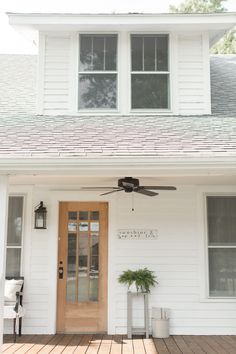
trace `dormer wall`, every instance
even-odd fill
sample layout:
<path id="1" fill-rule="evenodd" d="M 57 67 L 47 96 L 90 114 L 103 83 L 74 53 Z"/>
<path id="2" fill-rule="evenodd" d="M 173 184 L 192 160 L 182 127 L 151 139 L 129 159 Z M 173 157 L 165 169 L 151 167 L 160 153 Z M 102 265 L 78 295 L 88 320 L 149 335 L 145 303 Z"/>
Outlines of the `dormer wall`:
<path id="1" fill-rule="evenodd" d="M 133 115 L 137 114 L 166 115 L 198 115 L 211 114 L 210 87 L 209 44 L 208 32 L 182 32 L 175 33 L 167 32 L 169 37 L 169 105 L 168 109 L 152 109 L 132 110 L 131 105 L 131 57 L 130 53 L 131 49 L 130 40 L 131 32 L 118 32 L 117 59 L 117 109 L 98 110 L 94 109 L 80 110 L 78 106 L 78 95 L 79 85 L 78 81 L 79 51 L 79 33 L 71 32 L 57 32 L 51 33 L 41 32 L 39 36 L 38 92 L 37 101 L 37 113 L 48 115 L 60 115 L 64 114 L 73 115 L 83 114 L 88 115 L 99 115 L 103 114 L 114 115 Z M 143 34 L 152 32 L 145 32 L 142 28 L 142 31 L 135 32 Z M 88 33 L 96 34 L 96 31 L 94 31 Z M 106 31 L 102 32 L 98 33 L 109 33 Z"/>

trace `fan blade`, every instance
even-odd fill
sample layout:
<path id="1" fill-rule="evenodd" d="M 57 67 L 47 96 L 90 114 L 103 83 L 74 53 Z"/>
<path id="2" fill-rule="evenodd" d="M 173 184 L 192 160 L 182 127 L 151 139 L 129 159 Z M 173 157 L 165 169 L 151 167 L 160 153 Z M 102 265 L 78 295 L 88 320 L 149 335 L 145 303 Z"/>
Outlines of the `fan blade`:
<path id="1" fill-rule="evenodd" d="M 100 196 L 106 195 L 116 192 L 123 191 L 123 189 L 118 189 L 114 190 L 100 194 Z"/>
<path id="2" fill-rule="evenodd" d="M 135 192 L 148 196 L 155 196 L 159 194 L 155 192 L 153 192 L 152 191 L 142 188 L 144 187 L 140 187 L 136 189 L 134 189 L 134 193 Z"/>
<path id="3" fill-rule="evenodd" d="M 96 191 L 111 190 L 119 190 L 119 187 L 81 187 L 80 190 L 89 191 Z"/>
<path id="4" fill-rule="evenodd" d="M 176 187 L 172 186 L 142 186 L 142 188 L 154 190 L 176 190 Z"/>

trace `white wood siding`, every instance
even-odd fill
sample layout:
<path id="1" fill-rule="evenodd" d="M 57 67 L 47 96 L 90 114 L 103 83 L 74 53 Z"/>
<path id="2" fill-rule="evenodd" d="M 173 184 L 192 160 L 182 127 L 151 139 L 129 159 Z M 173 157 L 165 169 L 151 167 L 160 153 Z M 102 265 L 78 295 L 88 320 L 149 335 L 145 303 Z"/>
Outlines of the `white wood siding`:
<path id="1" fill-rule="evenodd" d="M 131 195 L 123 196 L 119 195 L 117 209 L 117 228 L 154 228 L 158 230 L 159 236 L 157 240 L 149 240 L 145 241 L 139 240 L 119 240 L 115 234 L 112 243 L 113 251 L 111 257 L 113 273 L 111 277 L 114 282 L 111 296 L 113 300 L 111 306 L 115 308 L 112 321 L 114 333 L 126 333 L 126 315 L 127 311 L 126 288 L 118 284 L 117 279 L 119 275 L 123 270 L 147 267 L 156 272 L 159 283 L 152 291 L 150 297 L 150 311 L 152 306 L 160 306 L 170 308 L 170 333 L 175 334 L 236 334 L 235 324 L 236 320 L 236 312 L 234 300 L 230 303 L 222 299 L 220 303 L 211 302 L 200 298 L 200 279 L 206 276 L 207 269 L 204 269 L 205 275 L 200 275 L 201 257 L 200 253 L 205 251 L 203 245 L 199 248 L 199 241 L 205 238 L 199 234 L 199 214 L 196 189 L 192 187 L 178 188 L 177 192 L 161 192 L 157 198 L 134 197 L 135 212 L 131 212 Z M 142 303 L 137 301 L 133 314 L 136 326 L 143 326 L 143 316 Z M 201 217 L 203 219 L 203 209 L 200 209 Z"/>
<path id="2" fill-rule="evenodd" d="M 77 37 L 73 32 L 72 34 L 50 35 L 41 36 L 41 41 L 40 50 L 41 56 L 39 62 L 38 113 L 58 115 L 65 114 L 77 114 L 77 53 Z M 172 47 L 176 49 L 170 51 L 171 55 L 177 56 L 176 60 L 171 60 L 172 66 L 170 70 L 174 76 L 174 81 L 171 82 L 172 101 L 174 103 L 170 114 L 191 115 L 211 114 L 210 99 L 208 40 L 208 35 L 204 33 L 197 34 L 176 34 L 173 36 Z M 118 65 L 121 70 L 125 69 L 127 73 L 119 73 L 119 77 L 121 77 L 119 93 L 125 93 L 125 97 L 130 97 L 129 86 L 129 71 L 126 66 Z M 120 36 L 119 54 L 118 58 L 130 58 L 128 53 L 130 46 L 126 44 L 129 39 L 129 34 Z M 129 114 L 128 100 L 124 101 L 120 110 L 120 114 Z M 149 113 L 156 114 L 155 112 Z"/>
<path id="3" fill-rule="evenodd" d="M 78 192 L 51 192 L 35 186 L 32 198 L 32 205 L 29 205 L 28 212 L 31 212 L 39 200 L 43 199 L 48 211 L 48 230 L 34 230 L 29 217 L 26 218 L 27 222 L 25 239 L 28 246 L 24 249 L 25 289 L 24 304 L 26 311 L 23 333 L 54 333 L 56 318 L 57 256 L 58 224 L 58 201 L 93 201 L 100 200 L 109 202 L 109 245 L 108 268 L 109 272 L 108 293 L 108 330 L 110 334 L 126 333 L 126 313 L 127 309 L 126 294 L 126 287 L 119 284 L 117 279 L 122 270 L 146 267 L 156 272 L 160 284 L 152 290 L 150 297 L 150 306 L 160 306 L 170 308 L 170 325 L 172 334 L 236 334 L 236 299 L 209 300 L 204 297 L 202 289 L 205 285 L 207 268 L 204 264 L 204 194 L 193 186 L 178 186 L 177 191 L 161 192 L 157 198 L 149 198 L 139 195 L 134 196 L 134 209 L 132 213 L 132 195 L 124 193 L 109 196 L 105 199 L 96 193 Z M 158 240 L 119 240 L 116 231 L 121 228 L 145 228 L 158 230 Z M 135 303 L 134 318 L 136 325 L 142 325 L 142 303 Z M 5 326 L 5 331 L 12 332 L 12 323 L 8 322 L 9 326 Z M 214 187 L 214 192 L 230 191 L 226 189 Z M 205 187 L 203 192 L 212 191 L 211 186 Z"/>
<path id="4" fill-rule="evenodd" d="M 209 65 L 208 60 L 208 53 L 204 50 L 206 38 L 203 35 L 199 34 L 197 35 L 179 35 L 178 42 L 178 72 L 179 114 L 182 115 L 195 115 L 210 114 L 210 106 L 209 102 L 210 98 L 209 77 L 209 73 L 206 69 L 206 65 Z M 207 88 L 209 92 L 206 92 L 206 86 Z"/>
<path id="5" fill-rule="evenodd" d="M 68 113 L 69 109 L 70 109 L 69 104 L 70 72 L 71 63 L 70 56 L 70 36 L 64 36 L 58 37 L 46 35 L 45 38 L 45 45 L 44 50 L 45 54 L 44 67 L 43 108 L 44 114 L 54 114 L 55 112 L 58 114 Z"/>

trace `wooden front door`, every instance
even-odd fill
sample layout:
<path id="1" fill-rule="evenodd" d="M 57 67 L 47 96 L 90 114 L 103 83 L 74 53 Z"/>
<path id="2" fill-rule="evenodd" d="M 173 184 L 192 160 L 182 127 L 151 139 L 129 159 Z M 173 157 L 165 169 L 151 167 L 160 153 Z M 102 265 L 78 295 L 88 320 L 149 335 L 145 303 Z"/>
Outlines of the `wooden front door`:
<path id="1" fill-rule="evenodd" d="M 102 332 L 106 332 L 107 328 L 107 239 L 108 217 L 108 204 L 97 202 L 60 202 L 59 237 L 58 276 L 57 315 L 57 331 L 65 333 Z"/>

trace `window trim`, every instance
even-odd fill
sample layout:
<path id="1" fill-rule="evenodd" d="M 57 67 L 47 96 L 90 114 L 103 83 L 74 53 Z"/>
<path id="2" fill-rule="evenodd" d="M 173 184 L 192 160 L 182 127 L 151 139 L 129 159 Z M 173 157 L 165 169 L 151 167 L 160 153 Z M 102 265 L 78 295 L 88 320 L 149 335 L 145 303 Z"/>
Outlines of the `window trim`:
<path id="1" fill-rule="evenodd" d="M 121 50 L 120 39 L 120 33 L 112 31 L 107 32 L 103 31 L 82 31 L 78 32 L 76 38 L 77 43 L 76 72 L 76 112 L 84 114 L 92 114 L 96 113 L 97 114 L 102 113 L 100 114 L 120 113 L 120 61 L 119 54 Z M 86 71 L 82 72 L 79 70 L 80 56 L 80 35 L 102 35 L 117 35 L 117 66 L 116 71 Z M 86 74 L 117 74 L 117 97 L 116 104 L 117 102 L 117 107 L 113 109 L 109 108 L 110 109 L 92 108 L 79 108 L 79 76 L 81 73 Z"/>
<path id="2" fill-rule="evenodd" d="M 26 197 L 24 194 L 20 193 L 19 194 L 15 193 L 10 193 L 8 196 L 8 202 L 10 197 L 22 197 L 23 199 L 22 218 L 22 225 L 21 242 L 21 246 L 8 246 L 7 243 L 7 239 L 6 242 L 6 260 L 7 258 L 7 249 L 21 249 L 20 269 L 20 276 L 22 276 L 23 272 L 23 267 L 24 249 L 24 244 L 25 226 L 25 222 L 26 204 Z M 6 268 L 5 270 L 5 275 L 6 273 Z M 8 223 L 8 220 L 7 221 Z M 8 238 L 8 235 L 7 236 Z"/>
<path id="3" fill-rule="evenodd" d="M 129 105 L 128 110 L 130 114 L 145 114 L 156 113 L 160 114 L 161 113 L 168 114 L 172 113 L 173 107 L 172 86 L 173 88 L 173 74 L 172 76 L 173 68 L 172 62 L 173 58 L 173 37 L 171 32 L 165 31 L 158 32 L 154 31 L 140 31 L 136 32 L 128 32 L 129 38 L 129 52 L 128 73 L 129 71 L 128 78 L 128 82 L 129 88 L 128 86 Z M 153 72 L 151 71 L 138 72 L 136 71 L 132 72 L 132 62 L 131 41 L 131 37 L 134 35 L 147 36 L 152 35 L 154 36 L 163 35 L 161 34 L 168 35 L 168 72 L 164 71 Z M 131 82 L 133 73 L 149 74 L 153 73 L 157 75 L 160 74 L 168 74 L 169 80 L 169 87 L 168 96 L 169 108 L 165 109 L 161 108 L 160 109 L 156 108 L 155 109 L 151 108 L 147 108 L 137 109 L 132 108 L 132 88 Z"/>
<path id="4" fill-rule="evenodd" d="M 203 247 L 200 248 L 200 252 L 203 252 L 203 256 L 201 259 L 204 263 L 200 265 L 199 270 L 202 274 L 200 277 L 200 289 L 201 291 L 200 302 L 225 303 L 236 303 L 236 296 L 229 297 L 223 296 L 210 296 L 209 271 L 209 263 L 208 240 L 208 230 L 207 207 L 207 197 L 213 196 L 216 197 L 236 197 L 236 192 L 215 192 L 205 192 L 201 193 L 202 197 L 202 202 L 203 229 L 202 227 L 203 235 Z M 236 248 L 236 246 L 231 246 L 231 248 Z"/>

